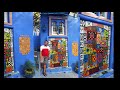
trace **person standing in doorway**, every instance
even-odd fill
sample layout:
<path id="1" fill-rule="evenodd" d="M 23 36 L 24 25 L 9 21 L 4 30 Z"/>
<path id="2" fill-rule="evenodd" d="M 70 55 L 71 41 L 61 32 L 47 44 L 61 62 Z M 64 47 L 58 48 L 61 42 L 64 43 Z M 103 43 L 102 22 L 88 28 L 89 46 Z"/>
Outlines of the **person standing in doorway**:
<path id="1" fill-rule="evenodd" d="M 47 76 L 46 71 L 47 63 L 49 58 L 50 48 L 48 45 L 48 41 L 47 40 L 43 43 L 45 44 L 41 46 L 40 49 L 40 55 L 41 67 L 43 70 L 43 75 L 46 76 Z"/>

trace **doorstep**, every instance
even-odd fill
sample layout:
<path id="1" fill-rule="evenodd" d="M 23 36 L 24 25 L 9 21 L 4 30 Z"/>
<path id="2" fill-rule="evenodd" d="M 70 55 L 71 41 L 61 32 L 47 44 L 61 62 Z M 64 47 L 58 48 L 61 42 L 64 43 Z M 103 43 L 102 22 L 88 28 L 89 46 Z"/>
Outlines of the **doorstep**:
<path id="1" fill-rule="evenodd" d="M 70 67 L 57 67 L 55 68 L 48 68 L 46 69 L 47 73 L 58 73 L 63 72 L 67 73 L 68 72 L 72 72 L 72 68 Z"/>

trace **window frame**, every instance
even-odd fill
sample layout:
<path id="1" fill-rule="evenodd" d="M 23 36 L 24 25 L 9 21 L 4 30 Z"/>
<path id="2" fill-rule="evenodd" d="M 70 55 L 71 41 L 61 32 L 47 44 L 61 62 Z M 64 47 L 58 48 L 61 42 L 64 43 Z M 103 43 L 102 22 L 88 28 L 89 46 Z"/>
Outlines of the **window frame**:
<path id="1" fill-rule="evenodd" d="M 55 26 L 57 26 L 57 22 L 52 22 L 56 24 L 55 25 L 51 25 L 52 27 L 51 26 L 52 32 L 51 30 L 52 34 L 52 35 L 56 35 L 58 34 L 54 34 L 54 29 L 58 28 Z"/>
<path id="2" fill-rule="evenodd" d="M 64 31 L 65 33 L 65 22 L 63 27 L 63 25 L 59 25 L 58 30 L 60 26 L 61 28 L 64 27 L 64 30 L 62 30 L 62 34 L 59 33 L 59 35 L 65 35 Z M 63 24 L 63 22 L 59 22 L 62 24 Z"/>
<path id="3" fill-rule="evenodd" d="M 12 25 L 12 12 L 7 12 L 8 15 L 7 16 L 8 22 L 5 22 L 4 20 L 4 24 L 7 25 Z"/>
<path id="4" fill-rule="evenodd" d="M 65 16 L 49 16 L 49 36 L 67 36 L 67 17 Z M 57 35 L 52 33 L 53 29 L 52 31 L 52 19 L 59 20 L 60 20 L 60 19 L 65 21 L 64 24 L 64 30 L 63 34 L 59 34 Z"/>

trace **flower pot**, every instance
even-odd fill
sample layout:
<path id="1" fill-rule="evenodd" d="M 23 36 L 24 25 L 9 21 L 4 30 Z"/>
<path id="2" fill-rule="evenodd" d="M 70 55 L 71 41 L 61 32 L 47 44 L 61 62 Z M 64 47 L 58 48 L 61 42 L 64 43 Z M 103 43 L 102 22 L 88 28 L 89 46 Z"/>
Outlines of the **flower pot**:
<path id="1" fill-rule="evenodd" d="M 24 77 L 27 78 L 32 78 L 34 75 L 34 70 L 32 69 L 28 69 L 24 70 L 24 75 L 25 73 Z"/>

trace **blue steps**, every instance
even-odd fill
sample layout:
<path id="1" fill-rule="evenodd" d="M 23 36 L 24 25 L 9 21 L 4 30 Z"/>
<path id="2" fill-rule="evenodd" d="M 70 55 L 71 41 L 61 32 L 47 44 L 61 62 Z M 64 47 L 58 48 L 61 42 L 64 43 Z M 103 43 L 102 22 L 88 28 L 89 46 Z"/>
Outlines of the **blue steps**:
<path id="1" fill-rule="evenodd" d="M 19 72 L 17 72 L 19 71 L 15 72 L 4 75 L 5 78 L 20 78 L 21 77 Z"/>
<path id="2" fill-rule="evenodd" d="M 47 70 L 47 73 L 55 73 L 66 72 L 64 73 L 68 72 L 72 72 L 72 68 L 70 67 L 58 67 L 54 68 L 47 68 L 46 72 Z"/>
<path id="3" fill-rule="evenodd" d="M 113 74 L 113 72 L 109 72 L 99 77 L 100 78 L 110 78 Z"/>

